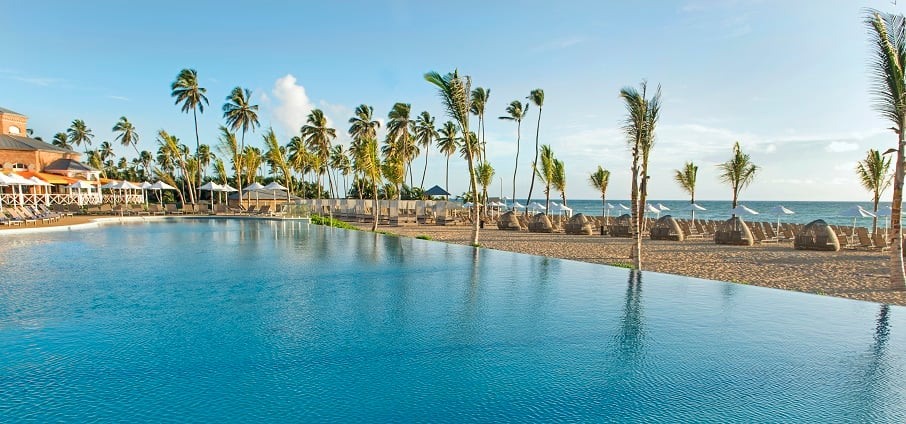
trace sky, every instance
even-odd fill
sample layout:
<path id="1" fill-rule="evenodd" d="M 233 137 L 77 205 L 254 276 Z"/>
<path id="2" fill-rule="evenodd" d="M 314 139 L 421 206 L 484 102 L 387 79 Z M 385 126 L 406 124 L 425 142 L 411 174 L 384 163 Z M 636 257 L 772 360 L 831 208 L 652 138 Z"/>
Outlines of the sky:
<path id="1" fill-rule="evenodd" d="M 163 128 L 194 149 L 192 117 L 175 106 L 168 87 L 182 68 L 195 68 L 211 102 L 199 117 L 200 142 L 216 146 L 224 99 L 235 85 L 252 90 L 262 128 L 247 136 L 246 143 L 263 148 L 263 129 L 272 127 L 284 145 L 296 133 L 313 107 L 322 109 L 339 134 L 337 142 L 348 145 L 347 121 L 358 104 L 370 104 L 383 122 L 394 102 L 411 103 L 413 117 L 424 109 L 436 117 L 437 126 L 448 120 L 434 88 L 422 79 L 427 71 L 449 72 L 455 69 L 472 77 L 474 85 L 491 89 L 486 130 L 488 158 L 496 173 L 490 194 L 511 196 L 516 152 L 516 124 L 498 119 L 512 100 L 523 100 L 536 87 L 546 91 L 538 138 L 566 163 L 568 199 L 599 199 L 587 176 L 600 165 L 612 172 L 608 199 L 629 198 L 631 156 L 620 128 L 626 113 L 618 91 L 646 80 L 650 87 L 661 85 L 663 106 L 650 159 L 650 199 L 688 199 L 672 177 L 688 160 L 699 165 L 697 200 L 729 200 L 732 190 L 718 179 L 717 165 L 730 157 L 736 140 L 760 168 L 753 183 L 741 193 L 741 200 L 870 200 L 870 194 L 858 184 L 854 168 L 869 148 L 887 150 L 897 139 L 872 106 L 869 43 L 863 20 L 866 7 L 904 14 L 906 2 L 837 0 L 811 1 L 705 0 L 616 2 L 594 1 L 461 1 L 454 4 L 414 1 L 276 2 L 198 2 L 40 1 L 5 2 L 0 22 L 5 59 L 0 65 L 0 105 L 29 116 L 29 127 L 46 140 L 81 118 L 95 133 L 94 145 L 116 138 L 111 129 L 120 116 L 127 116 L 140 131 L 139 150 L 157 151 L 156 133 Z M 516 192 L 520 199 L 527 195 L 538 110 L 532 104 L 522 126 Z M 450 159 L 450 191 L 456 194 L 468 190 L 466 162 L 457 155 Z M 437 150 L 430 151 L 425 186 L 444 185 L 445 162 Z M 417 186 L 425 163 L 422 155 L 413 163 Z M 116 154 L 134 158 L 134 150 L 116 145 Z"/>

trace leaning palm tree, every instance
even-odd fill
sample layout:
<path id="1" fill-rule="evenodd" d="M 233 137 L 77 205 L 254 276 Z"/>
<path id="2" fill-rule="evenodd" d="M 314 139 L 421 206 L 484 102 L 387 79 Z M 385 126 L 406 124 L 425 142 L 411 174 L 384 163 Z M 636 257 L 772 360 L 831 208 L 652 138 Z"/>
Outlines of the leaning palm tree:
<path id="1" fill-rule="evenodd" d="M 123 115 L 111 130 L 118 134 L 115 139 L 121 143 L 124 147 L 132 146 L 138 155 L 137 144 L 139 140 L 139 136 L 133 124 Z"/>
<path id="2" fill-rule="evenodd" d="M 518 169 L 521 135 L 521 123 L 528 109 L 528 103 L 523 103 L 514 99 L 506 109 L 508 116 L 502 116 L 498 119 L 514 121 L 517 123 L 517 135 L 516 152 L 514 166 L 512 198 L 513 202 L 513 209 L 515 212 L 516 192 L 516 185 Z"/>
<path id="3" fill-rule="evenodd" d="M 293 184 L 290 164 L 286 157 L 284 148 L 280 145 L 272 128 L 269 128 L 267 132 L 263 136 L 263 140 L 266 148 L 265 155 L 268 161 L 272 163 L 275 168 L 281 172 L 283 176 L 284 184 L 288 189 L 288 193 L 292 194 L 292 188 Z"/>
<path id="4" fill-rule="evenodd" d="M 550 206 L 550 191 L 553 184 L 556 162 L 552 149 L 549 145 L 542 145 L 540 151 L 540 166 L 534 169 L 534 172 L 537 176 L 539 180 L 544 186 L 544 191 L 546 198 L 545 210 L 549 212 Z"/>
<path id="5" fill-rule="evenodd" d="M 485 130 L 486 125 L 484 116 L 487 103 L 488 103 L 491 90 L 480 87 L 476 87 L 471 93 L 472 104 L 471 105 L 470 112 L 478 117 L 478 124 L 479 126 L 478 133 L 481 137 L 480 149 L 479 151 L 478 160 L 487 162 Z"/>
<path id="6" fill-rule="evenodd" d="M 561 194 L 562 205 L 567 207 L 566 190 L 566 179 L 565 166 L 562 160 L 555 160 L 554 165 L 552 177 L 552 184 L 555 189 Z"/>
<path id="7" fill-rule="evenodd" d="M 79 119 L 75 119 L 71 124 L 70 128 L 67 131 L 68 138 L 71 143 L 76 146 L 80 146 L 83 144 L 90 147 L 94 135 L 90 129 L 87 126 L 83 120 Z"/>
<path id="8" fill-rule="evenodd" d="M 590 174 L 589 181 L 592 186 L 601 193 L 602 205 L 602 217 L 606 215 L 606 194 L 609 182 L 610 171 L 603 168 L 599 165 L 596 171 Z"/>
<path id="9" fill-rule="evenodd" d="M 181 109 L 185 114 L 192 110 L 194 123 L 196 139 L 196 153 L 198 153 L 200 142 L 198 130 L 197 113 L 203 113 L 204 107 L 208 102 L 206 95 L 206 89 L 199 86 L 198 80 L 197 71 L 193 69 L 182 69 L 177 76 L 173 83 L 171 83 L 171 97 L 174 97 L 176 106 L 181 104 Z M 201 179 L 200 173 L 197 178 Z"/>
<path id="10" fill-rule="evenodd" d="M 372 198 L 373 202 L 372 209 L 372 226 L 371 231 L 376 231 L 378 219 L 378 185 L 381 179 L 381 169 L 380 158 L 378 152 L 378 143 L 375 137 L 368 137 L 360 140 L 359 147 L 355 152 L 354 162 L 353 166 L 362 172 L 362 174 L 370 180 L 372 188 Z"/>
<path id="11" fill-rule="evenodd" d="M 872 92 L 875 96 L 875 107 L 883 117 L 892 122 L 892 130 L 897 134 L 896 156 L 895 168 L 893 179 L 890 232 L 888 236 L 891 254 L 890 269 L 890 281 L 891 289 L 900 290 L 906 288 L 906 272 L 904 266 L 903 249 L 901 239 L 901 214 L 904 179 L 904 150 L 906 150 L 906 68 L 906 19 L 903 15 L 883 13 L 870 9 L 865 18 L 865 23 L 869 29 L 871 43 L 874 51 L 871 66 L 874 79 Z"/>
<path id="12" fill-rule="evenodd" d="M 242 132 L 240 143 L 240 152 L 245 152 L 244 138 L 247 131 L 253 131 L 259 126 L 258 117 L 258 105 L 254 105 L 250 104 L 251 98 L 251 91 L 240 87 L 235 87 L 226 98 L 226 102 L 222 107 L 224 119 L 233 131 L 241 130 Z M 244 164 L 242 155 L 238 156 L 239 162 L 236 168 L 237 176 L 237 184 L 241 190 L 242 184 L 242 173 Z M 240 205 L 244 199 L 240 194 Z"/>
<path id="13" fill-rule="evenodd" d="M 226 171 L 226 167 L 224 161 L 220 158 L 215 158 L 213 164 L 216 177 L 218 181 L 222 184 L 227 184 L 228 175 Z"/>
<path id="14" fill-rule="evenodd" d="M 698 166 L 691 162 L 687 162 L 682 169 L 674 170 L 674 179 L 684 191 L 688 193 L 691 197 L 690 204 L 695 204 L 695 191 Z M 692 206 L 692 218 L 694 222 L 695 209 Z"/>
<path id="15" fill-rule="evenodd" d="M 373 118 L 373 107 L 362 104 L 355 109 L 354 116 L 349 119 L 350 126 L 348 133 L 352 140 L 350 147 L 350 154 L 352 158 L 352 167 L 355 175 L 361 176 L 361 178 L 354 178 L 354 182 L 358 183 L 358 189 L 359 197 L 363 199 L 363 187 L 362 183 L 365 179 L 364 171 L 355 164 L 362 163 L 361 157 L 364 157 L 365 140 L 377 139 L 377 131 L 380 127 L 381 123 Z"/>
<path id="16" fill-rule="evenodd" d="M 530 203 L 534 186 L 535 178 L 539 155 L 539 147 L 540 125 L 544 99 L 544 91 L 539 88 L 538 89 L 532 90 L 527 98 L 538 107 L 538 116 L 536 129 L 535 146 L 535 156 L 532 165 L 532 177 L 526 203 Z M 526 207 L 526 212 L 529 210 Z"/>
<path id="17" fill-rule="evenodd" d="M 759 168 L 752 162 L 750 156 L 742 152 L 738 141 L 734 144 L 733 151 L 733 157 L 726 162 L 718 165 L 721 172 L 719 176 L 721 182 L 729 184 L 733 192 L 732 203 L 732 208 L 736 208 L 738 203 L 738 197 L 741 190 L 751 184 Z"/>
<path id="18" fill-rule="evenodd" d="M 424 183 L 428 165 L 428 154 L 434 141 L 438 136 L 438 132 L 435 127 L 435 118 L 430 115 L 427 111 L 423 111 L 416 119 L 414 127 L 415 142 L 425 150 L 425 162 L 420 187 L 424 191 Z"/>
<path id="19" fill-rule="evenodd" d="M 190 177 L 189 168 L 185 153 L 186 149 L 179 144 L 179 139 L 163 130 L 158 131 L 158 142 L 161 148 L 162 155 L 168 157 L 178 165 L 186 185 L 186 191 L 189 195 L 189 203 L 195 204 L 195 190 Z"/>
<path id="20" fill-rule="evenodd" d="M 72 150 L 72 146 L 69 140 L 66 132 L 59 132 L 54 135 L 52 142 L 53 145 L 64 149 Z"/>
<path id="21" fill-rule="evenodd" d="M 334 186 L 329 167 L 331 140 L 336 138 L 336 129 L 329 127 L 327 119 L 322 110 L 318 109 L 313 109 L 308 116 L 306 123 L 301 129 L 301 136 L 310 150 L 317 156 L 318 162 L 324 165 L 318 171 L 323 171 L 327 173 L 329 185 L 329 193 L 334 194 Z M 319 173 L 318 184 L 318 191 L 321 192 L 321 173 Z"/>
<path id="22" fill-rule="evenodd" d="M 228 127 L 223 126 L 218 127 L 220 131 L 219 142 L 217 148 L 220 155 L 229 159 L 238 178 L 238 175 L 240 171 L 239 165 L 241 161 L 241 151 L 235 133 L 231 132 Z M 236 183 L 238 186 L 237 188 L 241 190 L 242 186 L 237 179 Z"/>
<path id="23" fill-rule="evenodd" d="M 856 171 L 862 186 L 872 193 L 873 205 L 873 213 L 877 215 L 878 208 L 881 194 L 892 184 L 888 174 L 891 162 L 890 157 L 885 157 L 877 150 L 869 149 L 864 159 L 857 163 Z M 877 217 L 875 216 L 872 223 L 872 234 L 877 233 Z"/>
<path id="24" fill-rule="evenodd" d="M 643 81 L 640 90 L 630 87 L 625 87 L 620 90 L 620 97 L 624 101 L 627 113 L 623 128 L 632 154 L 631 217 L 632 232 L 634 241 L 630 255 L 635 270 L 641 270 L 642 259 L 641 244 L 641 226 L 643 222 L 643 211 L 648 155 L 654 139 L 654 133 L 660 110 L 660 86 L 652 98 L 647 98 L 647 83 Z"/>
<path id="25" fill-rule="evenodd" d="M 106 161 L 116 156 L 113 150 L 112 145 L 109 141 L 103 141 L 99 146 L 97 151 L 102 161 Z"/>
<path id="26" fill-rule="evenodd" d="M 456 151 L 456 147 L 458 143 L 457 138 L 457 129 L 456 124 L 451 121 L 446 121 L 438 132 L 439 134 L 437 144 L 440 152 L 446 156 L 445 191 L 449 192 L 449 162 L 450 158 Z"/>
<path id="27" fill-rule="evenodd" d="M 470 93 L 471 79 L 467 76 L 459 76 L 457 69 L 452 72 L 442 76 L 436 72 L 430 72 L 425 75 L 425 79 L 437 88 L 448 115 L 458 123 L 460 132 L 465 135 L 463 141 L 468 167 L 470 182 L 470 189 L 473 199 L 478 199 L 478 190 L 476 178 L 474 161 L 477 154 L 473 145 L 469 140 L 469 124 L 471 105 Z M 472 239 L 472 244 L 477 246 L 479 238 L 479 223 L 478 208 L 474 208 L 472 215 L 473 220 Z"/>

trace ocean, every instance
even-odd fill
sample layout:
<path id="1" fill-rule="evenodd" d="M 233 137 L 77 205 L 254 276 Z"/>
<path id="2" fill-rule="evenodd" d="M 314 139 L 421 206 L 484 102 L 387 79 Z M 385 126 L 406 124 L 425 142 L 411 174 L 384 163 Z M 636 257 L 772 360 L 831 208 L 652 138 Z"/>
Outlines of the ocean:
<path id="1" fill-rule="evenodd" d="M 742 201 L 741 204 L 760 213 L 754 216 L 742 216 L 745 221 L 760 221 L 777 222 L 778 216 L 771 211 L 779 204 L 796 213 L 790 215 L 779 216 L 781 222 L 798 223 L 805 224 L 820 218 L 832 225 L 853 225 L 853 218 L 840 216 L 843 211 L 858 205 L 869 211 L 873 210 L 871 202 L 805 201 Z M 730 218 L 731 201 L 703 201 L 695 202 L 708 210 L 695 212 L 696 219 L 722 220 Z M 661 212 L 661 216 L 668 214 L 678 218 L 687 218 L 691 216 L 688 200 L 667 200 L 649 199 L 648 203 L 655 206 L 662 204 L 671 210 Z M 602 203 L 600 199 L 592 200 L 585 199 L 575 200 L 567 199 L 567 206 L 573 209 L 573 213 L 580 213 L 596 216 L 602 216 Z M 626 199 L 609 199 L 606 201 L 617 208 L 608 211 L 608 216 L 621 215 L 629 212 L 620 208 L 620 204 L 628 207 L 632 204 Z M 871 227 L 872 218 L 857 218 L 855 222 L 857 226 Z M 879 217 L 878 225 L 883 228 L 888 217 Z M 881 202 L 879 210 L 885 209 L 891 202 Z M 531 200 L 544 204 L 544 198 Z M 551 198 L 552 202 L 560 203 L 560 199 Z M 520 204 L 526 204 L 525 199 L 519 199 Z M 658 216 L 650 212 L 650 216 Z"/>

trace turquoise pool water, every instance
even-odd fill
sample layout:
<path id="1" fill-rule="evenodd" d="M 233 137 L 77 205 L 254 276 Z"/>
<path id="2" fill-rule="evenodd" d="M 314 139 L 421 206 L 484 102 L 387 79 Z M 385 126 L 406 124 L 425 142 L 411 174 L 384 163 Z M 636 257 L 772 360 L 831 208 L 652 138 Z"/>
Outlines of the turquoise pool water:
<path id="1" fill-rule="evenodd" d="M 637 280 L 625 269 L 282 222 L 201 220 L 180 222 L 110 226 L 95 230 L 0 238 L 0 422 L 47 421 L 308 422 L 619 421 L 696 422 L 905 422 L 906 414 L 906 309 L 869 303 L 648 273 Z"/>

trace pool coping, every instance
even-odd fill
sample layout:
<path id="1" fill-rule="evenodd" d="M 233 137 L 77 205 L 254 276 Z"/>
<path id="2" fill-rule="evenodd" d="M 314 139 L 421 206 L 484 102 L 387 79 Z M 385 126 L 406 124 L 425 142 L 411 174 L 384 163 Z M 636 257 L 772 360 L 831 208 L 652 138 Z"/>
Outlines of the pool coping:
<path id="1" fill-rule="evenodd" d="M 0 231 L 0 237 L 7 235 L 22 235 L 44 233 L 63 232 L 74 231 L 98 228 L 104 225 L 115 224 L 123 224 L 145 222 L 157 222 L 175 220 L 222 219 L 252 220 L 261 221 L 299 221 L 310 222 L 310 218 L 286 218 L 274 216 L 270 217 L 232 215 L 228 216 L 208 215 L 199 215 L 193 216 L 142 216 L 102 217 L 93 219 L 89 222 L 77 224 L 26 228 L 17 228 Z"/>

